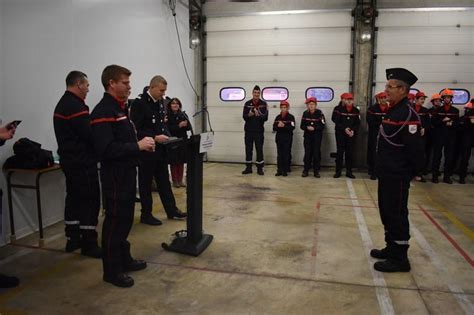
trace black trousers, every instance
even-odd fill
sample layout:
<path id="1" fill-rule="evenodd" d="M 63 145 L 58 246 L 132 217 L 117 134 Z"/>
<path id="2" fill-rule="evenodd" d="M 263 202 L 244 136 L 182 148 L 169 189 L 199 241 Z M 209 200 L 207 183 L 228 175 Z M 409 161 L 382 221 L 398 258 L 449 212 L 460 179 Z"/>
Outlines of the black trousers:
<path id="1" fill-rule="evenodd" d="M 66 179 L 66 191 L 65 210 L 64 214 L 65 218 L 65 233 L 68 240 L 75 240 L 79 241 L 82 236 L 82 242 L 86 245 L 89 243 L 97 244 L 97 233 L 96 229 L 98 222 L 98 217 L 100 209 L 100 188 L 98 178 L 98 174 L 97 165 L 92 166 L 76 167 L 75 168 L 65 167 L 62 168 Z"/>
<path id="2" fill-rule="evenodd" d="M 354 143 L 355 136 L 351 137 L 347 136 L 344 131 L 336 131 L 337 154 L 336 159 L 336 171 L 340 172 L 342 169 L 344 155 L 345 157 L 345 164 L 347 172 L 352 172 L 353 151 Z"/>
<path id="3" fill-rule="evenodd" d="M 314 172 L 319 172 L 320 168 L 321 154 L 322 132 L 318 132 L 312 135 L 304 137 L 304 148 L 305 152 L 304 157 L 304 170 L 309 172 L 309 169 L 313 168 Z"/>
<path id="4" fill-rule="evenodd" d="M 368 138 L 367 153 L 367 158 L 368 172 L 370 175 L 375 174 L 376 153 L 377 141 L 379 130 L 378 128 L 369 128 Z"/>
<path id="5" fill-rule="evenodd" d="M 382 178 L 378 178 L 378 201 L 380 216 L 385 232 L 385 238 L 390 258 L 402 260 L 407 258 L 407 251 L 409 246 L 408 242 L 410 238 L 409 230 L 408 209 L 408 201 L 410 181 L 402 179 Z"/>
<path id="6" fill-rule="evenodd" d="M 151 213 L 153 208 L 152 191 L 151 189 L 153 177 L 155 180 L 159 195 L 165 211 L 168 216 L 173 215 L 177 210 L 175 198 L 171 186 L 169 178 L 168 164 L 167 161 L 159 159 L 142 159 L 139 168 L 139 173 L 138 177 L 139 183 L 139 192 L 142 209 L 142 213 Z"/>
<path id="7" fill-rule="evenodd" d="M 276 140 L 277 150 L 277 168 L 279 172 L 288 172 L 288 171 L 290 167 L 290 160 L 292 139 L 290 138 L 286 138 L 288 139 L 278 139 Z"/>
<path id="8" fill-rule="evenodd" d="M 463 134 L 461 142 L 461 159 L 460 163 L 459 174 L 461 178 L 465 178 L 467 175 L 467 171 L 471 154 L 472 147 L 474 147 L 474 140 L 472 132 L 470 133 L 469 134 L 468 132 Z"/>
<path id="9" fill-rule="evenodd" d="M 452 176 L 453 172 L 453 158 L 455 142 L 456 138 L 454 133 L 450 134 L 441 134 L 437 137 L 433 139 L 433 155 L 432 172 L 433 176 L 439 176 L 440 172 L 439 171 L 442 156 L 444 153 L 444 177 L 446 178 Z"/>
<path id="10" fill-rule="evenodd" d="M 257 132 L 245 131 L 245 140 L 246 160 L 246 164 L 251 166 L 253 157 L 253 147 L 255 143 L 256 155 L 256 163 L 257 167 L 263 167 L 264 165 L 263 147 L 264 141 L 264 132 Z"/>
<path id="11" fill-rule="evenodd" d="M 433 146 L 435 135 L 432 129 L 425 129 L 425 137 L 424 135 L 425 141 L 425 163 L 423 171 L 426 175 L 432 168 L 433 150 Z"/>
<path id="12" fill-rule="evenodd" d="M 105 217 L 103 224 L 102 235 L 103 263 L 104 274 L 109 275 L 115 275 L 124 271 L 124 267 L 133 260 L 130 251 L 130 244 L 127 240 L 130 231 L 133 224 L 136 190 L 136 167 L 132 166 L 110 167 L 102 165 L 101 170 L 101 182 L 106 206 Z"/>

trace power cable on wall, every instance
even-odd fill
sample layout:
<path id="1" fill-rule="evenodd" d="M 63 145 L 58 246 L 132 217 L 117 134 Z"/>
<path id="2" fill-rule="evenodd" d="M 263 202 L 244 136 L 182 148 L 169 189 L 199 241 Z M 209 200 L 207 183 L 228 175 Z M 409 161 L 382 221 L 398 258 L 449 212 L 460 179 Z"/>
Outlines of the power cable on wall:
<path id="1" fill-rule="evenodd" d="M 198 100 L 199 102 L 200 98 L 200 97 L 197 92 L 193 85 L 188 72 L 183 53 L 177 22 L 176 15 L 176 0 L 169 0 L 169 6 L 172 12 L 173 17 L 179 46 L 180 53 L 183 65 L 187 79 L 192 89 Z M 206 106 L 203 105 L 201 110 L 195 113 L 193 116 L 194 117 L 202 113 L 207 114 L 207 120 L 210 132 L 214 132 L 211 125 L 210 116 Z"/>
<path id="2" fill-rule="evenodd" d="M 185 61 L 181 43 L 180 36 L 177 23 L 176 14 L 176 0 L 169 0 L 169 4 L 174 20 L 175 28 L 176 30 L 179 47 L 181 57 L 186 76 L 191 87 L 195 94 L 199 101 L 199 96 L 196 90 L 193 85 L 189 75 Z"/>

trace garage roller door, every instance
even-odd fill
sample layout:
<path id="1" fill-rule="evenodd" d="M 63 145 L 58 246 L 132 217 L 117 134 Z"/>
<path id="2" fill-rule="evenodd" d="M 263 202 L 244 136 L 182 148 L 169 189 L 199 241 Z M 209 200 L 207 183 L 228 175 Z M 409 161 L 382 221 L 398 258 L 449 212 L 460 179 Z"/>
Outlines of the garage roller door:
<path id="1" fill-rule="evenodd" d="M 325 11 L 300 14 L 238 16 L 234 17 L 211 17 L 207 19 L 206 28 L 207 34 L 206 61 L 207 79 L 207 103 L 215 136 L 215 143 L 213 149 L 208 155 L 208 159 L 212 161 L 242 162 L 245 160 L 242 109 L 244 102 L 250 98 L 253 86 L 257 84 L 262 88 L 272 86 L 286 87 L 289 91 L 290 110 L 296 118 L 298 125 L 305 107 L 304 102 L 306 88 L 316 86 L 333 88 L 335 96 L 334 101 L 318 104 L 329 120 L 332 109 L 337 104 L 339 94 L 348 90 L 350 77 L 351 29 L 352 18 L 349 11 Z M 266 124 L 265 143 L 264 150 L 266 163 L 276 163 L 276 148 L 272 131 L 272 121 L 279 112 L 279 102 L 269 102 L 269 120 Z M 333 160 L 329 158 L 329 152 L 335 151 L 334 127 L 330 121 L 324 134 L 322 163 L 333 165 Z M 239 102 L 225 102 L 220 99 L 219 92 L 222 87 L 242 87 L 247 91 L 246 100 Z M 294 164 L 302 164 L 303 154 L 302 134 L 298 128 L 294 134 L 293 158 Z"/>

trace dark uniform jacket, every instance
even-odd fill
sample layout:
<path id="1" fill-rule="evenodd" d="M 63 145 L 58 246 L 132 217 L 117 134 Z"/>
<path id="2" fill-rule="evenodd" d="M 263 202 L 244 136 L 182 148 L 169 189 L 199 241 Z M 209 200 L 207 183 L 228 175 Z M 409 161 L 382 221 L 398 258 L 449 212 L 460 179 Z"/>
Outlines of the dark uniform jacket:
<path id="1" fill-rule="evenodd" d="M 388 109 L 388 105 L 386 105 L 385 111 L 383 111 L 378 103 L 377 103 L 367 108 L 367 113 L 366 120 L 368 124 L 370 130 L 374 130 L 378 133 L 380 125 L 382 122 L 386 114 Z"/>
<path id="2" fill-rule="evenodd" d="M 139 150 L 135 128 L 130 120 L 124 103 L 117 100 L 108 93 L 104 93 L 102 100 L 96 106 L 91 114 L 91 126 L 94 146 L 102 166 L 123 167 L 138 166 Z"/>
<path id="3" fill-rule="evenodd" d="M 390 107 L 381 125 L 378 146 L 376 164 L 376 170 L 378 178 L 388 178 L 410 180 L 421 171 L 424 165 L 424 149 L 420 132 L 421 128 L 421 122 L 410 106 L 406 97 L 397 104 Z"/>
<path id="4" fill-rule="evenodd" d="M 471 119 L 474 119 L 474 108 L 468 107 L 466 107 L 465 110 L 464 116 L 461 117 L 460 122 L 460 126 L 462 130 L 464 137 L 474 137 L 474 123 L 471 122 Z M 474 142 L 471 138 L 472 143 Z"/>
<path id="5" fill-rule="evenodd" d="M 260 99 L 259 99 L 255 107 L 252 99 L 244 103 L 243 114 L 243 118 L 245 122 L 244 129 L 247 132 L 264 132 L 264 122 L 268 120 L 268 107 L 266 102 Z M 254 111 L 259 111 L 261 115 L 259 116 L 253 115 L 255 116 L 247 116 L 251 110 Z"/>
<path id="6" fill-rule="evenodd" d="M 344 106 L 340 105 L 343 103 L 341 102 L 336 106 L 334 107 L 331 117 L 332 122 L 336 123 L 336 120 L 340 111 L 340 109 Z"/>
<path id="7" fill-rule="evenodd" d="M 281 114 L 277 115 L 273 124 L 273 131 L 276 131 L 276 136 L 275 138 L 276 142 L 288 140 L 291 140 L 293 136 L 293 131 L 295 128 L 295 118 L 292 114 L 288 113 L 283 118 Z M 278 124 L 280 121 L 284 123 L 284 127 L 278 127 Z"/>
<path id="8" fill-rule="evenodd" d="M 310 137 L 314 135 L 319 132 L 320 133 L 321 133 L 325 126 L 325 119 L 324 115 L 321 110 L 317 109 L 312 113 L 308 110 L 304 111 L 301 120 L 300 127 L 304 132 L 304 137 Z M 306 128 L 309 126 L 315 127 L 315 131 L 311 131 Z"/>
<path id="9" fill-rule="evenodd" d="M 420 106 L 422 107 L 417 107 L 415 104 L 413 107 L 418 115 L 419 115 L 421 121 L 421 125 L 425 130 L 429 129 L 431 125 L 430 112 L 426 107 Z"/>
<path id="10" fill-rule="evenodd" d="M 444 105 L 439 107 L 432 112 L 431 122 L 438 135 L 449 136 L 456 136 L 456 130 L 459 125 L 459 110 L 453 106 L 450 106 L 447 110 Z M 443 119 L 447 117 L 450 118 L 453 124 L 450 126 L 447 125 L 447 122 L 443 122 Z"/>
<path id="11" fill-rule="evenodd" d="M 163 135 L 171 136 L 166 121 L 167 117 L 166 108 L 163 100 L 157 100 L 156 103 L 148 93 L 148 87 L 145 87 L 142 94 L 137 97 L 131 106 L 131 113 L 130 111 L 131 118 L 135 125 L 137 131 L 138 141 L 147 136 L 153 138 L 157 135 Z M 141 151 L 141 158 L 149 160 L 155 159 L 166 160 L 166 151 L 164 145 L 156 143 L 155 152 Z"/>
<path id="12" fill-rule="evenodd" d="M 95 165 L 97 161 L 93 145 L 90 121 L 89 108 L 82 99 L 71 92 L 66 91 L 59 101 L 54 112 L 54 129 L 58 145 L 58 153 L 60 157 L 60 162 L 63 167 L 82 167 Z"/>
<path id="13" fill-rule="evenodd" d="M 360 113 L 358 109 L 354 106 L 352 106 L 352 110 L 350 112 L 348 111 L 346 106 L 341 106 L 337 112 L 336 113 L 335 119 L 336 127 L 336 132 L 344 132 L 346 128 L 349 128 L 355 132 L 360 124 Z"/>

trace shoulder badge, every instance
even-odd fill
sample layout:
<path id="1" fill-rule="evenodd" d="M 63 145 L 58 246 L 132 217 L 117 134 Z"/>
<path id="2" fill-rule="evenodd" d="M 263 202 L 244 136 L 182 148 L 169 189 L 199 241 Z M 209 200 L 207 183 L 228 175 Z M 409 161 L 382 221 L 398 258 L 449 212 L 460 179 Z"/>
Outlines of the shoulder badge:
<path id="1" fill-rule="evenodd" d="M 409 133 L 414 134 L 417 132 L 417 125 L 415 124 L 411 125 L 409 125 Z"/>

